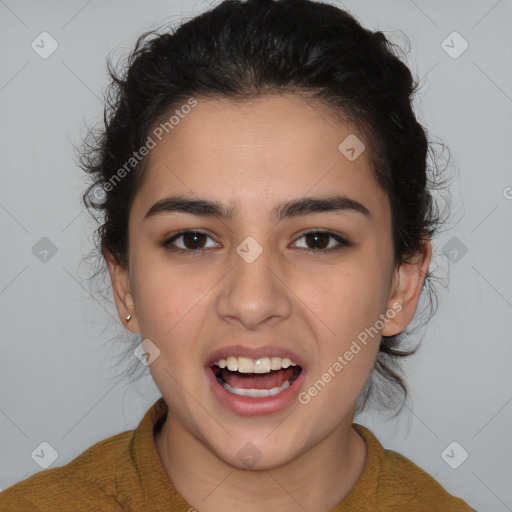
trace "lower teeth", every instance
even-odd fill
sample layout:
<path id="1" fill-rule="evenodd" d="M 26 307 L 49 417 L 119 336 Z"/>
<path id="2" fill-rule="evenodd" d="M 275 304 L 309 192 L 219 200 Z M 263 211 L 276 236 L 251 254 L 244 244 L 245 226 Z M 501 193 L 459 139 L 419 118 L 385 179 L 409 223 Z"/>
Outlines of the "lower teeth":
<path id="1" fill-rule="evenodd" d="M 229 392 L 241 396 L 246 396 L 255 398 L 260 397 L 265 397 L 277 395 L 289 387 L 290 383 L 287 379 L 282 386 L 269 389 L 250 389 L 234 388 L 230 386 L 225 382 L 221 383 L 224 388 Z"/>

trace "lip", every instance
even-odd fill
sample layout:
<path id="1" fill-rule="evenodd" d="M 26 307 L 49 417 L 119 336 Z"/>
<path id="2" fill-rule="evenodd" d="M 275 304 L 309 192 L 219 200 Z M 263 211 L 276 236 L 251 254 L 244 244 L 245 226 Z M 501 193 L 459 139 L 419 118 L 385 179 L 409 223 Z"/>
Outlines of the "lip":
<path id="1" fill-rule="evenodd" d="M 291 351 L 274 346 L 251 348 L 239 346 L 232 346 L 220 349 L 212 353 L 209 357 L 205 369 L 210 388 L 220 404 L 233 413 L 244 416 L 258 416 L 280 412 L 294 403 L 306 379 L 306 372 L 303 359 Z M 255 359 L 262 357 L 288 357 L 302 367 L 302 371 L 289 387 L 277 395 L 257 398 L 236 395 L 227 391 L 217 380 L 210 366 L 220 359 L 230 357 L 228 356 L 247 357 Z"/>
<path id="2" fill-rule="evenodd" d="M 213 393 L 219 402 L 230 411 L 236 414 L 244 416 L 257 416 L 279 412 L 287 408 L 295 401 L 300 391 L 305 380 L 305 371 L 303 370 L 290 386 L 280 393 L 274 396 L 253 398 L 245 396 L 240 396 L 229 392 L 219 383 L 210 367 L 205 368 L 208 380 Z"/>

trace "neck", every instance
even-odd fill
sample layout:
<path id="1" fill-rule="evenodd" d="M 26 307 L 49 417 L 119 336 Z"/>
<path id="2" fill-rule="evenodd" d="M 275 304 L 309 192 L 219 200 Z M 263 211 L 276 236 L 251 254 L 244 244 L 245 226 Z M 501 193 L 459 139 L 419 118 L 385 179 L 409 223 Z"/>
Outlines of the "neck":
<path id="1" fill-rule="evenodd" d="M 352 427 L 353 416 L 315 445 L 289 463 L 272 469 L 255 471 L 240 469 L 224 462 L 182 426 L 172 415 L 168 414 L 165 422 L 155 438 L 157 449 L 165 469 L 174 487 L 188 503 L 202 512 L 218 512 L 228 510 L 243 510 L 249 512 L 276 510 L 287 512 L 302 510 L 325 512 L 330 511 L 339 504 L 355 485 L 363 469 L 366 456 L 366 447 L 363 439 Z"/>

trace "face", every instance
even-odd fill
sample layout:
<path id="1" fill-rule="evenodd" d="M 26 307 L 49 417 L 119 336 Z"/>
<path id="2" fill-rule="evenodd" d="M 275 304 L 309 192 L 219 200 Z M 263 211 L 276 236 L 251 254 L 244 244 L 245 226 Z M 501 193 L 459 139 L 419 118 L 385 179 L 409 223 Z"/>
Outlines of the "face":
<path id="1" fill-rule="evenodd" d="M 393 258 L 390 203 L 372 174 L 367 150 L 353 160 L 338 148 L 349 135 L 365 140 L 352 126 L 333 120 L 322 107 L 292 95 L 281 95 L 240 103 L 217 99 L 203 99 L 151 150 L 145 175 L 130 212 L 128 269 L 109 262 L 120 316 L 133 315 L 126 327 L 141 334 L 145 348 L 150 354 L 150 372 L 172 412 L 174 427 L 193 436 L 220 460 L 243 468 L 243 450 L 250 441 L 262 455 L 254 469 L 274 467 L 294 459 L 340 429 L 349 429 L 352 422 L 356 403 L 375 363 L 381 336 L 399 333 L 412 319 L 428 258 L 418 264 L 397 268 Z"/>

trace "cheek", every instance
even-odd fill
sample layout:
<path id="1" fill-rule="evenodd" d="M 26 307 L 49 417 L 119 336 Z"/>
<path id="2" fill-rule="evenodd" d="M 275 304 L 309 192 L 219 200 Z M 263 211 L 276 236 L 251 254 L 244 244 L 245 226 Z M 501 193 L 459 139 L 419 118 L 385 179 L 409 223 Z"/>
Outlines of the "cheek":
<path id="1" fill-rule="evenodd" d="M 385 277 L 377 264 L 366 262 L 361 257 L 356 261 L 348 262 L 341 268 L 331 268 L 326 275 L 313 277 L 304 282 L 302 295 L 311 310 L 331 328 L 332 334 L 343 340 L 348 341 L 358 335 L 360 331 L 373 325 L 385 308 L 387 303 L 386 296 Z"/>
<path id="2" fill-rule="evenodd" d="M 139 260 L 135 265 L 133 289 L 134 287 L 134 297 L 139 323 L 143 336 L 161 339 L 167 335 L 171 329 L 178 325 L 183 318 L 187 315 L 187 324 L 192 327 L 195 308 L 208 289 L 206 276 L 186 271 L 183 266 L 173 266 L 168 263 L 154 261 L 149 264 Z"/>

